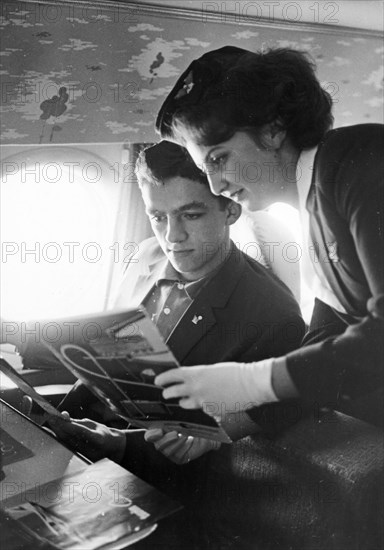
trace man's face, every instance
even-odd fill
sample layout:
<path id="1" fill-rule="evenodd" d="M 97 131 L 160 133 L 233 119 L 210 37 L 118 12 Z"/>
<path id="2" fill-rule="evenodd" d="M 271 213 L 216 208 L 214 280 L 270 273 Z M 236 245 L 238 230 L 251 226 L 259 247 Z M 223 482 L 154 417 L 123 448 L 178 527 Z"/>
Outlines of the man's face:
<path id="1" fill-rule="evenodd" d="M 206 275 L 214 269 L 224 260 L 225 252 L 229 246 L 229 226 L 241 215 L 236 204 L 230 203 L 223 210 L 217 197 L 211 194 L 208 186 L 186 178 L 176 177 L 166 180 L 162 186 L 154 186 L 145 182 L 142 187 L 142 195 L 152 228 L 161 247 L 173 267 L 187 280 L 191 281 L 196 280 Z"/>

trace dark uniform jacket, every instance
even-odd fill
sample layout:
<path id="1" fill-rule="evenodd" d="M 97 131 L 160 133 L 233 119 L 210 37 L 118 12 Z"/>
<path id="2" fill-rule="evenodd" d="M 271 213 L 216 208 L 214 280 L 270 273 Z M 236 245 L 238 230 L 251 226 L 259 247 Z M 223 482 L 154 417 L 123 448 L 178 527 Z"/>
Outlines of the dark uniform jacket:
<path id="1" fill-rule="evenodd" d="M 308 345 L 288 354 L 288 370 L 302 397 L 312 402 L 325 403 L 347 402 L 378 391 L 383 385 L 384 295 L 383 259 L 384 255 L 384 193 L 384 139 L 383 126 L 378 124 L 366 124 L 329 131 L 319 147 L 315 159 L 312 182 L 306 205 L 310 216 L 311 237 L 317 249 L 319 263 L 334 293 L 347 312 L 343 316 L 322 303 L 318 305 L 340 320 L 338 333 L 314 344 Z"/>
<path id="2" fill-rule="evenodd" d="M 283 355 L 297 348 L 301 343 L 305 328 L 298 305 L 288 288 L 262 265 L 232 246 L 230 256 L 218 271 L 201 290 L 189 308 L 184 314 L 168 338 L 167 343 L 177 359 L 182 366 L 208 364 L 226 361 L 250 362 Z M 154 237 L 141 243 L 138 255 L 128 268 L 115 303 L 116 308 L 120 310 L 140 304 L 163 272 L 167 260 Z M 78 383 L 61 404 L 61 408 L 68 411 L 75 418 L 89 415 L 90 392 Z M 252 418 L 268 431 L 284 421 L 284 404 L 276 404 L 272 406 L 260 407 Z"/>

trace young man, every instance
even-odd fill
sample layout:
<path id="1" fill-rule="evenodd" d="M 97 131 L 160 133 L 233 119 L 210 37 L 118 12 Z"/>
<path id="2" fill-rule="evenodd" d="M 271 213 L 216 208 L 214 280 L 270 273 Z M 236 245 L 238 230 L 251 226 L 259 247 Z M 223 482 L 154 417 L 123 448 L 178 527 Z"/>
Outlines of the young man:
<path id="1" fill-rule="evenodd" d="M 137 162 L 137 175 L 143 199 L 155 236 L 140 245 L 138 256 L 129 264 L 115 304 L 119 309 L 143 303 L 176 357 L 183 366 L 221 361 L 239 361 L 262 360 L 298 348 L 303 335 L 304 327 L 298 306 L 288 289 L 273 275 L 258 263 L 239 251 L 230 240 L 230 227 L 241 215 L 241 206 L 226 198 L 211 194 L 206 176 L 196 167 L 185 150 L 177 145 L 164 141 L 143 151 Z M 206 440 L 201 441 L 179 437 L 174 433 L 164 435 L 151 429 L 146 435 L 147 440 L 154 442 L 156 447 L 176 463 L 186 462 L 217 446 Z M 82 386 L 78 386 L 63 400 L 62 409 L 68 410 L 73 417 L 87 416 L 88 393 Z M 268 408 L 256 412 L 256 423 L 270 427 L 276 415 L 276 409 Z M 115 431 L 110 444 L 104 439 L 103 447 L 123 449 Z M 125 461 L 138 460 L 128 442 Z M 250 421 L 244 430 L 254 430 L 254 424 Z M 81 434 L 81 424 L 77 423 L 77 434 Z M 66 424 L 63 429 L 72 430 L 71 425 Z M 91 435 L 88 430 L 85 435 L 91 441 Z"/>

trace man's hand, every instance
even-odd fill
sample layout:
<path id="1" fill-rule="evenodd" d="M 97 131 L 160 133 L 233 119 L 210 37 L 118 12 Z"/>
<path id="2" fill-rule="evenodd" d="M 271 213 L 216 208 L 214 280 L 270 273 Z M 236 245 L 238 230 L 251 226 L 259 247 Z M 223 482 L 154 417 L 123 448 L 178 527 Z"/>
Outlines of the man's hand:
<path id="1" fill-rule="evenodd" d="M 212 450 L 218 450 L 222 444 L 218 442 L 190 436 L 185 436 L 174 431 L 166 433 L 160 429 L 150 429 L 145 432 L 145 440 L 154 444 L 154 447 L 171 461 L 179 465 L 188 463 L 193 460 Z"/>
<path id="2" fill-rule="evenodd" d="M 124 431 L 108 427 L 104 425 L 89 419 L 76 420 L 70 419 L 68 413 L 63 412 L 63 419 L 51 417 L 47 420 L 50 427 L 57 437 L 73 449 L 81 453 L 92 461 L 96 461 L 106 457 L 118 463 L 121 461 L 124 455 L 126 442 L 126 436 Z"/>
<path id="3" fill-rule="evenodd" d="M 180 406 L 187 409 L 202 408 L 208 413 L 215 417 L 220 417 L 229 410 L 243 410 L 277 400 L 272 387 L 271 378 L 272 362 L 268 360 L 255 363 L 239 363 L 231 362 L 191 367 L 183 367 L 166 371 L 155 377 L 155 384 L 162 386 L 171 386 L 164 388 L 163 397 L 167 399 L 174 398 L 180 398 Z"/>

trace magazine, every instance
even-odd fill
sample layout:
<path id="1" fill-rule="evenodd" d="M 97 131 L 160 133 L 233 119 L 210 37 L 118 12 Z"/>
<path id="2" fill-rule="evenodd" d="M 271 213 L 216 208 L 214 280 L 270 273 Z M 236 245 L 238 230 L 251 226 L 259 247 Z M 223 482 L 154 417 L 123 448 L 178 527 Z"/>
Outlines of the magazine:
<path id="1" fill-rule="evenodd" d="M 144 308 L 139 307 L 134 309 L 55 321 L 55 338 L 41 340 L 41 344 L 47 348 L 68 369 L 114 412 L 136 427 L 149 428 L 160 428 L 166 431 L 175 430 L 184 434 L 228 443 L 232 440 L 214 418 L 200 410 L 187 410 L 180 407 L 177 400 L 165 400 L 162 396 L 162 388 L 154 384 L 154 380 L 157 375 L 166 370 L 179 367 L 178 363 Z"/>
<path id="2" fill-rule="evenodd" d="M 104 459 L 89 466 L 80 472 L 37 486 L 32 490 L 20 495 L 17 503 L 14 496 L 8 504 L 6 500 L 1 503 L 0 514 L 2 541 L 6 550 L 55 549 L 64 549 L 89 550 L 98 549 L 109 550 L 127 547 L 153 532 L 157 526 L 157 521 L 179 510 L 181 506 L 159 491 L 108 459 Z"/>

